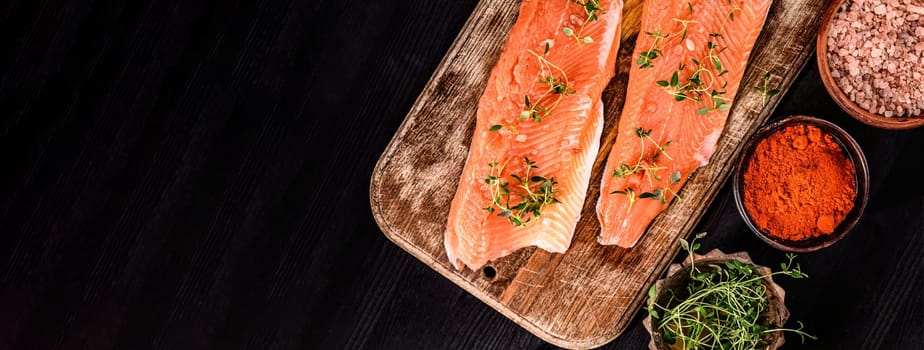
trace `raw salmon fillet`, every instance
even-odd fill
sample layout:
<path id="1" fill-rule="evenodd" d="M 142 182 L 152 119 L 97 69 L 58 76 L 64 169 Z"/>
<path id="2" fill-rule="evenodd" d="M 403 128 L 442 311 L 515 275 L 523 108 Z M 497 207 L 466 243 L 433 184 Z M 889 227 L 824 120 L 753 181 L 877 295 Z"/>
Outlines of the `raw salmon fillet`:
<path id="1" fill-rule="evenodd" d="M 598 151 L 603 122 L 602 91 L 614 74 L 622 6 L 621 0 L 580 1 L 558 0 L 524 0 L 501 55 L 492 72 L 478 106 L 475 128 L 468 157 L 449 213 L 444 243 L 449 261 L 459 270 L 466 266 L 474 269 L 521 248 L 534 245 L 551 252 L 563 253 L 569 246 L 584 202 L 594 159 Z M 506 211 L 502 208 L 513 209 L 525 202 L 522 196 L 529 196 L 518 177 L 523 180 L 533 193 L 543 194 L 538 212 L 523 209 Z M 494 204 L 495 195 L 501 198 L 500 205 Z M 532 164 L 527 175 L 527 161 Z"/>
<path id="2" fill-rule="evenodd" d="M 726 123 L 728 112 L 743 77 L 750 53 L 763 26 L 771 0 L 682 0 L 658 1 L 650 0 L 645 3 L 642 16 L 641 30 L 636 43 L 625 103 L 618 125 L 618 133 L 606 163 L 596 212 L 601 226 L 599 244 L 633 247 L 654 218 L 667 208 L 694 169 L 708 163 Z M 680 200 L 698 200 L 681 196 Z"/>

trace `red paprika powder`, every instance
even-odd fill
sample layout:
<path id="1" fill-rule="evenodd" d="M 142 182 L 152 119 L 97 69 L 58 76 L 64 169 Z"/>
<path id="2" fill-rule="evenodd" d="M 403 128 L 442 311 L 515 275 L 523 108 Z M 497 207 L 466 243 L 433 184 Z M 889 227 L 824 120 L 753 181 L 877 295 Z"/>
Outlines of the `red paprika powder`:
<path id="1" fill-rule="evenodd" d="M 744 174 L 744 204 L 747 212 L 756 225 L 765 233 L 786 240 L 800 240 L 832 233 L 854 206 L 856 191 L 855 167 L 832 136 L 815 126 L 802 124 L 790 126 L 780 129 L 758 143 L 750 159 Z"/>

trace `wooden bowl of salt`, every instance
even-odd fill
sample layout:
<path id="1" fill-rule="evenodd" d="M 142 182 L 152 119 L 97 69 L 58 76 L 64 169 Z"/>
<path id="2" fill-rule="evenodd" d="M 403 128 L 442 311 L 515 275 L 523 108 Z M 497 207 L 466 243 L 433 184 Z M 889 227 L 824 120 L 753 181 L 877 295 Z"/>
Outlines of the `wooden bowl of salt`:
<path id="1" fill-rule="evenodd" d="M 829 94 L 842 109 L 859 121 L 878 128 L 895 130 L 916 128 L 924 125 L 924 68 L 920 61 L 924 59 L 924 5 L 906 4 L 892 5 L 885 2 L 858 2 L 854 0 L 835 0 L 826 11 L 817 36 L 816 55 L 819 72 L 824 85 Z"/>

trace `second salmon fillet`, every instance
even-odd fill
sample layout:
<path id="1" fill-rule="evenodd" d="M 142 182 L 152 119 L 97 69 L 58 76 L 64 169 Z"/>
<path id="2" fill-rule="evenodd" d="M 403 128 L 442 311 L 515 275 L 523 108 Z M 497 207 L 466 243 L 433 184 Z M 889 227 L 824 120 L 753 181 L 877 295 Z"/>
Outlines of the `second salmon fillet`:
<path id="1" fill-rule="evenodd" d="M 625 104 L 620 117 L 617 137 L 606 162 L 597 209 L 601 230 L 598 240 L 601 244 L 633 247 L 654 218 L 674 200 L 687 178 L 695 169 L 708 163 L 726 123 L 730 107 L 743 77 L 750 53 L 762 29 L 771 0 L 726 0 L 660 1 L 648 0 L 643 10 L 641 30 L 636 43 Z"/>

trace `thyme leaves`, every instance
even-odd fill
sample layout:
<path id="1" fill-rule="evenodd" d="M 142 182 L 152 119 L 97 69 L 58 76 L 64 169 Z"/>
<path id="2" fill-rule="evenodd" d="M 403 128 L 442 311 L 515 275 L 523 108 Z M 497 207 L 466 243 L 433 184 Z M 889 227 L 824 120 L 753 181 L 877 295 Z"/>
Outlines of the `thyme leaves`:
<path id="1" fill-rule="evenodd" d="M 674 32 L 664 33 L 660 27 L 650 31 L 645 31 L 644 34 L 652 38 L 652 42 L 648 50 L 640 51 L 636 63 L 640 69 L 650 68 L 654 67 L 654 60 L 663 55 L 662 47 L 667 41 L 677 38 L 681 42 L 685 40 L 688 32 L 688 25 L 696 22 L 695 20 L 678 18 L 673 18 L 672 21 L 681 25 L 680 29 Z M 693 8 L 691 3 L 687 1 L 687 6 L 689 10 L 689 16 L 692 17 L 693 13 Z"/>
<path id="2" fill-rule="evenodd" d="M 765 281 L 776 275 L 784 275 L 798 279 L 808 277 L 794 261 L 795 255 L 787 254 L 788 261 L 780 264 L 781 270 L 762 274 L 756 265 L 733 259 L 722 262 L 702 263 L 694 259 L 694 252 L 701 247 L 698 241 L 706 234 L 698 234 L 691 242 L 681 239 L 680 244 L 690 257 L 689 281 L 677 290 L 665 291 L 671 293 L 667 301 L 659 300 L 657 287 L 652 286 L 647 294 L 652 301 L 647 308 L 657 330 L 664 341 L 684 349 L 755 349 L 766 345 L 767 335 L 776 332 L 792 332 L 802 337 L 817 338 L 801 330 L 805 327 L 799 322 L 799 327 L 794 329 L 778 328 L 768 323 L 766 316 L 771 308 Z"/>
<path id="3" fill-rule="evenodd" d="M 576 32 L 574 28 L 568 27 L 563 27 L 562 30 L 566 36 L 574 38 L 578 43 L 589 44 L 593 43 L 594 41 L 592 37 L 588 35 L 583 35 L 584 29 L 589 23 L 598 20 L 601 15 L 605 14 L 600 4 L 600 0 L 567 0 L 570 2 L 580 5 L 584 11 L 586 16 L 584 21 Z"/>
<path id="4" fill-rule="evenodd" d="M 531 50 L 527 50 L 539 61 L 540 69 L 538 83 L 546 85 L 547 89 L 538 98 L 530 99 L 529 95 L 524 95 L 524 108 L 517 117 L 523 120 L 531 119 L 535 122 L 541 122 L 543 118 L 548 117 L 559 103 L 565 95 L 572 94 L 576 92 L 571 86 L 565 71 L 541 55 Z M 556 96 L 554 100 L 550 97 Z M 548 48 L 548 42 L 545 47 Z"/>
<path id="5" fill-rule="evenodd" d="M 490 191 L 492 199 L 490 205 L 484 208 L 489 214 L 494 214 L 505 219 L 516 227 L 523 227 L 534 218 L 540 217 L 544 208 L 549 205 L 560 202 L 556 198 L 558 182 L 553 178 L 547 178 L 533 174 L 538 167 L 536 163 L 524 157 L 524 163 L 525 169 L 523 175 L 509 174 L 510 178 L 517 182 L 511 183 L 504 180 L 502 173 L 504 166 L 495 162 L 489 163 L 490 173 L 485 179 Z"/>
<path id="6" fill-rule="evenodd" d="M 780 93 L 780 89 L 771 89 L 769 86 L 771 78 L 770 72 L 767 72 L 764 76 L 762 80 L 762 84 L 755 87 L 758 92 L 760 92 L 763 105 L 767 104 L 770 98 Z"/>
<path id="7" fill-rule="evenodd" d="M 673 161 L 673 158 L 668 154 L 667 149 L 671 143 L 670 139 L 663 144 L 659 144 L 651 135 L 653 129 L 645 129 L 641 127 L 634 128 L 634 134 L 639 138 L 641 146 L 641 150 L 639 158 L 634 165 L 623 163 L 613 170 L 612 177 L 622 178 L 641 173 L 645 175 L 650 187 L 655 187 L 655 181 L 659 182 L 663 181 L 658 172 L 669 168 L 657 164 L 658 159 L 661 155 Z M 640 199 L 650 199 L 659 201 L 663 204 L 669 203 L 669 198 L 673 197 L 680 198 L 670 187 L 677 184 L 681 181 L 681 174 L 678 170 L 669 174 L 667 186 L 656 188 L 649 192 L 638 192 L 634 189 L 630 187 L 620 190 L 610 192 L 610 194 L 616 194 L 628 196 L 629 204 L 626 211 L 630 211 L 636 201 Z M 645 161 L 645 148 L 647 143 L 653 144 L 658 151 L 652 156 L 650 161 Z"/>

